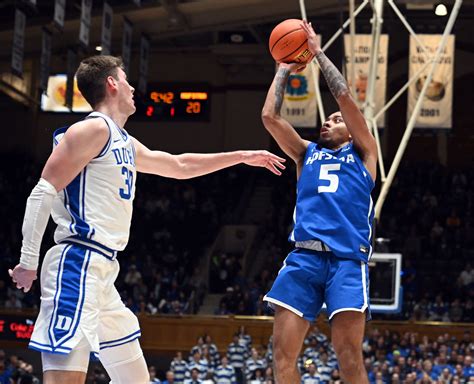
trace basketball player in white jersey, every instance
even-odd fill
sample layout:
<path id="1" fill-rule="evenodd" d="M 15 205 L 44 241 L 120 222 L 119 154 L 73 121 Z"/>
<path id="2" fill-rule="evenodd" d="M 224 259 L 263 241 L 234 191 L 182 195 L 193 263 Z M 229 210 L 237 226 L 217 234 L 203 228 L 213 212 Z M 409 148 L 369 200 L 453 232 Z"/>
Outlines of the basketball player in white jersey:
<path id="1" fill-rule="evenodd" d="M 278 176 L 284 160 L 266 151 L 239 151 L 226 153 L 173 155 L 149 149 L 127 133 L 123 128 L 129 116 L 136 112 L 133 97 L 134 89 L 128 82 L 120 59 L 110 56 L 95 56 L 82 61 L 76 74 L 80 91 L 95 110 L 83 120 L 67 128 L 57 130 L 54 134 L 54 149 L 46 163 L 39 181 L 28 198 L 23 226 L 23 240 L 19 265 L 9 272 L 17 288 L 28 291 L 36 277 L 41 242 L 50 214 L 56 223 L 55 244 L 45 255 L 41 272 L 41 308 L 29 346 L 42 352 L 44 384 L 84 383 L 90 355 L 98 357 L 110 376 L 112 383 L 144 384 L 149 382 L 147 367 L 138 340 L 140 330 L 137 318 L 124 306 L 114 285 L 119 269 L 116 252 L 124 249 L 128 240 L 137 171 L 180 179 L 185 179 L 207 174 L 240 163 L 267 168 Z"/>

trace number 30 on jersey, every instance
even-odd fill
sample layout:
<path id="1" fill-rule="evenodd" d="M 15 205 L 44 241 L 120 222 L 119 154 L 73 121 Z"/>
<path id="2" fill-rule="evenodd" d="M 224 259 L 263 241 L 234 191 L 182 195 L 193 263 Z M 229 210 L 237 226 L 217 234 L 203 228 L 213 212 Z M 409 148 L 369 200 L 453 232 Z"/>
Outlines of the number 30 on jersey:
<path id="1" fill-rule="evenodd" d="M 122 175 L 124 175 L 125 179 L 125 184 L 126 188 L 120 188 L 119 191 L 120 197 L 123 199 L 128 200 L 131 198 L 133 185 L 133 172 L 128 169 L 127 167 L 123 166 L 122 169 Z"/>

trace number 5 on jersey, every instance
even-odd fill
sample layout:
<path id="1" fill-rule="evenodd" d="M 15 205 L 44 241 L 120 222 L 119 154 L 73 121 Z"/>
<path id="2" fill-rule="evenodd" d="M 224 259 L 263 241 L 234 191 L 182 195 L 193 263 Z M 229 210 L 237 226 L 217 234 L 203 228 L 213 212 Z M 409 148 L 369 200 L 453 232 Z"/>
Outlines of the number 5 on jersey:
<path id="1" fill-rule="evenodd" d="M 335 164 L 322 164 L 320 168 L 319 180 L 329 181 L 329 185 L 323 185 L 318 186 L 318 193 L 322 193 L 324 192 L 329 193 L 333 193 L 337 191 L 339 184 L 339 179 L 338 175 L 334 173 L 329 173 L 332 171 L 339 171 L 341 167 L 340 162 Z"/>

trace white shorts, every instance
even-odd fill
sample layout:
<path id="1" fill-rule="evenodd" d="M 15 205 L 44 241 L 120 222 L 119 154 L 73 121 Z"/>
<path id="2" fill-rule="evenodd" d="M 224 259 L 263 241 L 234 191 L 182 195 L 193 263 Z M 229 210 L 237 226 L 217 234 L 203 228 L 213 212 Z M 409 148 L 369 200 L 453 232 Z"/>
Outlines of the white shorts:
<path id="1" fill-rule="evenodd" d="M 85 339 L 90 347 L 90 353 L 99 358 L 99 351 L 121 345 L 137 339 L 141 334 L 137 317 L 124 305 L 114 284 L 119 272 L 119 266 L 118 261 L 109 259 L 102 254 L 96 251 L 78 244 L 59 244 L 50 249 L 45 256 L 42 266 L 40 281 L 41 285 L 41 303 L 40 310 L 28 348 L 44 352 L 67 355 L 81 342 Z"/>

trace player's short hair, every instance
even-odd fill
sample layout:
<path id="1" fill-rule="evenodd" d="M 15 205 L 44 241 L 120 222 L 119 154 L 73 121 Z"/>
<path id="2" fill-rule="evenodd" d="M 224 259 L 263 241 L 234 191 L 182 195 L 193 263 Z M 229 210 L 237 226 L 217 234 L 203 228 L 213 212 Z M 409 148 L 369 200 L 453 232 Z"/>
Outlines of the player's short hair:
<path id="1" fill-rule="evenodd" d="M 82 60 L 76 73 L 78 87 L 83 96 L 93 108 L 99 103 L 103 101 L 105 97 L 105 82 L 107 77 L 111 76 L 118 80 L 118 76 L 117 69 L 120 68 L 124 69 L 122 58 L 106 55 L 95 55 Z"/>

